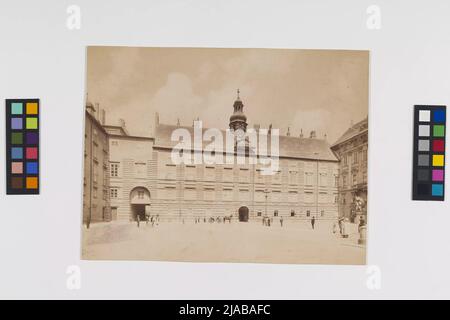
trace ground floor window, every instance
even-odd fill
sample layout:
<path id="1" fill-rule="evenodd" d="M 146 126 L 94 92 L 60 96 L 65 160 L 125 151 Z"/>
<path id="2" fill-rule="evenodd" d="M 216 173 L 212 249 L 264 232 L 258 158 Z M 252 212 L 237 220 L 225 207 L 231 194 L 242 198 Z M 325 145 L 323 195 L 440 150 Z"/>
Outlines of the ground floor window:
<path id="1" fill-rule="evenodd" d="M 325 213 L 325 211 L 323 210 L 321 210 L 321 217 L 323 217 Z"/>
<path id="2" fill-rule="evenodd" d="M 291 217 L 294 217 L 295 215 L 295 211 L 293 210 L 291 210 Z"/>
<path id="3" fill-rule="evenodd" d="M 278 215 L 278 210 L 275 210 L 274 212 L 274 216 L 277 217 Z"/>
<path id="4" fill-rule="evenodd" d="M 260 211 L 259 212 L 258 210 L 257 215 L 259 218 L 262 214 L 262 212 Z"/>
<path id="5" fill-rule="evenodd" d="M 310 210 L 307 210 L 306 212 L 306 216 L 309 217 L 310 217 Z"/>

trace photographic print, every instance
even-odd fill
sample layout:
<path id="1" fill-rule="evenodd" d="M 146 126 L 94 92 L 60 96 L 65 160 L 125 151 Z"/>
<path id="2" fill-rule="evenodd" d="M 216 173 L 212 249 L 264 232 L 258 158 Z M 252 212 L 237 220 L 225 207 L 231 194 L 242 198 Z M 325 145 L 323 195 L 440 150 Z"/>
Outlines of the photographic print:
<path id="1" fill-rule="evenodd" d="M 339 264 L 360 265 L 366 263 L 368 140 L 368 96 L 369 52 L 349 50 L 113 47 L 93 46 L 87 48 L 87 90 L 85 107 L 82 258 L 90 260 L 148 260 L 161 261 L 302 264 Z"/>

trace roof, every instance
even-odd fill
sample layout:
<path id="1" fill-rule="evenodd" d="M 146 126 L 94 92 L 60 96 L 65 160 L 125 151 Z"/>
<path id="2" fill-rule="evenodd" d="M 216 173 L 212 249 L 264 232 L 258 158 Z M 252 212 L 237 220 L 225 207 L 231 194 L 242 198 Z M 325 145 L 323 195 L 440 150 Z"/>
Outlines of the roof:
<path id="1" fill-rule="evenodd" d="M 281 157 L 316 160 L 333 161 L 339 161 L 331 150 L 327 141 L 323 139 L 309 138 L 304 138 L 289 136 L 279 136 L 280 157 Z M 176 129 L 182 128 L 188 130 L 193 138 L 194 127 L 160 124 L 156 127 L 155 134 L 155 147 L 172 148 L 178 144 L 178 141 L 171 141 L 172 132 Z M 212 142 L 210 141 L 203 141 L 203 146 L 208 145 Z M 202 135 L 209 128 L 202 128 Z M 221 130 L 223 137 L 226 137 L 225 130 Z M 270 138 L 268 144 L 268 150 L 270 154 Z"/>
<path id="2" fill-rule="evenodd" d="M 112 131 L 115 130 L 121 131 L 119 132 L 121 133 L 116 135 L 120 135 L 127 136 L 129 135 L 127 130 L 123 126 L 109 125 L 104 125 L 105 130 L 107 130 L 110 135 L 113 135 Z"/>
<path id="3" fill-rule="evenodd" d="M 334 144 L 332 144 L 331 148 L 333 148 L 340 144 L 349 140 L 360 134 L 367 132 L 368 132 L 368 117 L 366 117 L 366 118 L 357 123 L 349 128 Z"/>

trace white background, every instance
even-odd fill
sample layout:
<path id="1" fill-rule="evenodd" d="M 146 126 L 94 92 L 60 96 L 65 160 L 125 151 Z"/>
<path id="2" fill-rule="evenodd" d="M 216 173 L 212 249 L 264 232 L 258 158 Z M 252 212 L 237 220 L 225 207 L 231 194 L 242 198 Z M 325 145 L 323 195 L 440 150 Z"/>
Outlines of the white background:
<path id="1" fill-rule="evenodd" d="M 450 298 L 450 196 L 447 182 L 446 202 L 419 202 L 411 200 L 413 104 L 450 104 L 450 1 L 366 1 L 358 0 L 336 1 L 133 1 L 7 1 L 0 2 L 0 99 L 13 98 L 41 98 L 41 194 L 37 196 L 5 196 L 5 134 L 0 133 L 0 298 L 193 298 L 254 299 L 273 298 Z M 84 114 L 86 45 L 171 46 L 344 49 L 371 50 L 369 130 L 369 219 L 368 264 L 380 266 L 381 274 L 381 290 L 370 290 L 366 284 L 368 278 L 366 266 L 222 264 L 144 262 L 102 262 L 80 261 L 80 225 L 82 205 L 83 118 Z M 67 7 L 73 3 L 81 7 L 81 30 L 70 30 L 66 27 Z M 81 267 L 81 290 L 67 290 L 66 269 L 70 264 Z M 381 30 L 368 30 L 366 8 L 373 3 L 381 8 Z M 0 111 L 0 123 L 3 128 L 5 113 Z"/>

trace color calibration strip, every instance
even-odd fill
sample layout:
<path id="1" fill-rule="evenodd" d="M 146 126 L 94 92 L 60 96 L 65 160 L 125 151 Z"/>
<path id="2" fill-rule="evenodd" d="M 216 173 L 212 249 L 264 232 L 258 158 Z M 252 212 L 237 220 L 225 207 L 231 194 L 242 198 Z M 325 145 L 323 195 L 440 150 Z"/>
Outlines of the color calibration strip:
<path id="1" fill-rule="evenodd" d="M 6 99 L 6 158 L 7 194 L 39 194 L 39 99 Z"/>
<path id="2" fill-rule="evenodd" d="M 413 172 L 413 200 L 437 200 L 444 201 L 445 169 L 445 144 L 446 122 L 446 106 L 434 106 L 416 105 L 414 116 L 414 149 Z"/>

